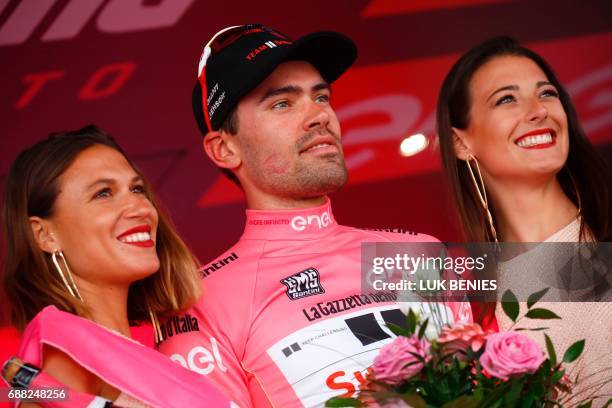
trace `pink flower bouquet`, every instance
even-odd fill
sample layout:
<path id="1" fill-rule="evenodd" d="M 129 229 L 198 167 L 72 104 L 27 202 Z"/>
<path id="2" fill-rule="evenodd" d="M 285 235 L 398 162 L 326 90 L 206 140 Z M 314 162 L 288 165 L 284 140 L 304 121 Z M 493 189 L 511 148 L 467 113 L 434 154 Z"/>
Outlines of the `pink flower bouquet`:
<path id="1" fill-rule="evenodd" d="M 368 372 L 367 382 L 360 390 L 357 398 L 331 398 L 325 405 L 329 407 L 363 406 L 372 407 L 452 408 L 517 407 L 564 407 L 563 402 L 571 390 L 563 365 L 577 359 L 583 351 L 584 340 L 576 342 L 565 351 L 562 361 L 558 362 L 552 342 L 545 334 L 547 349 L 546 354 L 535 341 L 520 331 L 486 332 L 476 323 L 458 324 L 441 328 L 436 339 L 427 340 L 424 336 L 429 320 L 422 322 L 414 312 L 409 310 L 405 327 L 389 324 L 389 328 L 398 336 L 392 342 L 381 348 Z M 505 313 L 516 323 L 522 318 L 555 319 L 560 318 L 551 311 L 532 307 L 546 294 L 546 289 L 530 295 L 527 304 L 529 311 L 520 319 L 518 302 L 512 292 L 507 291 L 502 298 L 502 306 Z M 590 402 L 585 400 L 579 407 L 590 407 Z"/>

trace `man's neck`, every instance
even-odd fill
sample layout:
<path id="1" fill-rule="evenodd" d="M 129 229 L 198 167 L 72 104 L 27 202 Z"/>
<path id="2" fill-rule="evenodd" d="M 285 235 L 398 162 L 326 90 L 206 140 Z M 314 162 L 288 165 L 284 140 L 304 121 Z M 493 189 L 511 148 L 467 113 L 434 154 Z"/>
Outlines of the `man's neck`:
<path id="1" fill-rule="evenodd" d="M 327 197 L 324 195 L 315 197 L 303 198 L 293 198 L 269 196 L 249 196 L 247 193 L 247 208 L 254 210 L 285 210 L 302 209 L 315 207 L 325 204 Z"/>
<path id="2" fill-rule="evenodd" d="M 258 209 L 247 209 L 245 227 L 242 238 L 249 239 L 267 239 L 280 240 L 287 239 L 310 240 L 319 239 L 335 231 L 338 225 L 333 215 L 330 201 L 328 199 L 321 205 L 313 206 L 305 208 L 286 208 L 266 209 L 262 210 Z"/>

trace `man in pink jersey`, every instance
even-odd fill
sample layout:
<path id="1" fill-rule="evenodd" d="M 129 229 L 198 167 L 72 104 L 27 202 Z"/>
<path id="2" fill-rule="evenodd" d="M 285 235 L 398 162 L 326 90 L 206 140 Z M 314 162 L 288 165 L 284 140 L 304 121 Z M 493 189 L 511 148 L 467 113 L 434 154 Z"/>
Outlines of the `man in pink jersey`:
<path id="1" fill-rule="evenodd" d="M 200 63 L 193 99 L 194 112 L 203 136 L 204 151 L 212 161 L 241 186 L 247 200 L 246 227 L 240 239 L 231 249 L 200 270 L 205 293 L 197 305 L 183 315 L 172 318 L 162 325 L 163 339 L 158 349 L 177 362 L 208 377 L 242 407 L 283 407 L 320 406 L 332 396 L 354 396 L 378 350 L 395 337 L 385 324 L 390 322 L 402 325 L 405 319 L 398 306 L 395 293 L 363 292 L 361 282 L 361 243 L 366 242 L 433 242 L 436 238 L 411 232 L 400 233 L 367 231 L 339 225 L 335 220 L 327 194 L 336 191 L 346 183 L 347 175 L 340 138 L 340 125 L 330 102 L 331 84 L 353 64 L 357 53 L 354 42 L 339 33 L 321 32 L 310 34 L 295 41 L 276 31 L 259 25 L 246 25 L 221 30 L 205 47 Z M 469 306 L 448 308 L 455 320 L 470 318 Z"/>

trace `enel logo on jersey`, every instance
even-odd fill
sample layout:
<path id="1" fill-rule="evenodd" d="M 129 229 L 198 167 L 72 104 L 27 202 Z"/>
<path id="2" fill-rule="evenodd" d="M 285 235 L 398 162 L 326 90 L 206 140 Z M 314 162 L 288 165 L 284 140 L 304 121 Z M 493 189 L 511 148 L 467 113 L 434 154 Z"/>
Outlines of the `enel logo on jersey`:
<path id="1" fill-rule="evenodd" d="M 310 215 L 306 217 L 302 216 L 296 216 L 292 218 L 290 224 L 292 228 L 296 231 L 302 231 L 306 229 L 306 227 L 313 224 L 317 226 L 319 229 L 328 227 L 332 223 L 332 219 L 329 212 L 325 211 L 320 215 Z"/>
<path id="2" fill-rule="evenodd" d="M 209 375 L 216 367 L 222 372 L 226 372 L 227 368 L 224 366 L 216 339 L 211 336 L 210 343 L 212 352 L 202 346 L 197 346 L 191 349 L 185 358 L 183 355 L 176 353 L 170 356 L 170 359 L 193 371 L 203 375 Z"/>

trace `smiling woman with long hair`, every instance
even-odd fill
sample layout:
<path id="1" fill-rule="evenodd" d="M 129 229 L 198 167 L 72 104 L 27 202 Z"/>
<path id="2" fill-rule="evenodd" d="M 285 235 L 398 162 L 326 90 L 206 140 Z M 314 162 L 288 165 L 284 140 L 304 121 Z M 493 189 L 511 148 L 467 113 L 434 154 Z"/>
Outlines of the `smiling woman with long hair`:
<path id="1" fill-rule="evenodd" d="M 130 337 L 130 326 L 151 319 L 158 341 L 160 333 L 157 316 L 166 316 L 189 307 L 200 294 L 196 260 L 176 233 L 169 219 L 163 212 L 144 177 L 111 137 L 93 125 L 76 131 L 55 134 L 22 152 L 11 166 L 6 184 L 3 220 L 7 246 L 3 283 L 10 305 L 13 324 L 24 332 L 18 357 L 5 365 L 3 374 L 15 381 L 25 381 L 23 360 L 42 368 L 32 384 L 60 384 L 70 387 L 72 404 L 96 398 L 111 401 L 118 406 L 167 406 L 167 401 L 186 406 L 198 401 L 209 406 L 229 406 L 228 402 L 201 376 L 186 370 L 160 354 L 134 342 Z"/>
<path id="2" fill-rule="evenodd" d="M 495 233 L 500 241 L 543 241 L 575 219 L 580 227 L 579 237 L 584 240 L 587 235 L 598 241 L 612 240 L 610 169 L 588 140 L 579 122 L 577 112 L 569 95 L 549 65 L 542 57 L 507 37 L 496 37 L 470 50 L 457 61 L 445 79 L 438 99 L 437 126 L 443 163 L 453 191 L 466 237 L 469 241 L 482 242 L 495 240 Z M 482 204 L 483 194 L 475 186 L 472 175 L 478 173 L 477 164 L 491 201 L 486 209 Z"/>
<path id="3" fill-rule="evenodd" d="M 608 166 L 590 143 L 580 125 L 576 111 L 569 95 L 548 63 L 539 55 L 508 37 L 496 37 L 476 46 L 459 58 L 445 78 L 438 98 L 437 127 L 444 169 L 449 180 L 467 241 L 475 242 L 586 242 L 609 241 L 612 237 L 612 175 Z M 586 338 L 585 355 L 574 368 L 583 374 L 582 392 L 612 393 L 612 370 L 610 334 L 612 330 L 612 304 L 608 302 L 593 303 L 552 303 L 548 305 L 564 319 L 559 323 L 551 323 L 549 333 L 561 351 L 580 338 Z M 542 289 L 533 284 L 544 274 L 551 258 L 536 257 L 534 252 L 528 252 L 499 265 L 498 277 L 512 279 L 513 271 L 529 271 L 529 277 L 518 284 L 534 285 L 532 292 Z M 507 328 L 511 324 L 498 309 L 497 316 L 502 327 Z M 544 343 L 542 332 L 532 332 L 533 337 Z"/>

